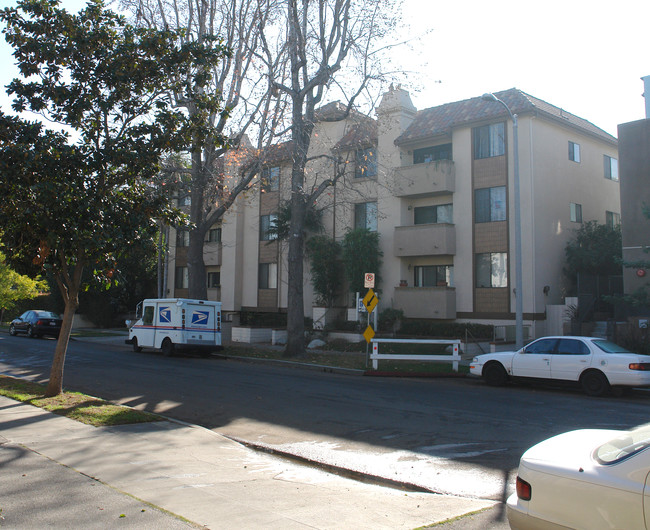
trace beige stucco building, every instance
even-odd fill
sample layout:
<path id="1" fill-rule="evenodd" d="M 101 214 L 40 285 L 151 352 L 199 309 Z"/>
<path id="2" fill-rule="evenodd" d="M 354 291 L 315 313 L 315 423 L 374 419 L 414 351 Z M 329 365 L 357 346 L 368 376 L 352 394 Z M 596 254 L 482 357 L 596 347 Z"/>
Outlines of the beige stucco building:
<path id="1" fill-rule="evenodd" d="M 515 292 L 514 263 L 513 123 L 502 104 L 478 97 L 418 111 L 405 90 L 391 87 L 377 109 L 376 120 L 356 113 L 339 122 L 317 121 L 309 154 L 312 159 L 307 171 L 307 190 L 335 174 L 334 156 L 345 162 L 346 174 L 320 197 L 316 206 L 323 209 L 326 232 L 339 240 L 351 227 L 364 226 L 379 233 L 384 262 L 380 273 L 380 310 L 390 307 L 402 309 L 406 318 L 477 322 L 510 325 L 514 323 Z M 561 304 L 564 293 L 563 263 L 565 245 L 582 222 L 619 223 L 620 205 L 616 139 L 587 121 L 518 90 L 512 89 L 494 94 L 518 116 L 521 213 L 524 324 L 530 337 L 543 335 L 547 304 Z M 289 145 L 281 145 L 267 161 L 259 184 L 243 195 L 214 231 L 205 251 L 210 298 L 221 299 L 225 311 L 284 311 L 287 304 L 286 247 L 266 232 L 282 202 L 288 198 L 290 170 Z M 183 241 L 179 238 L 180 247 L 171 247 L 169 295 L 183 296 Z M 315 299 L 307 273 L 305 280 L 305 309 L 308 317 Z M 341 110 L 336 103 L 322 108 L 320 116 L 333 116 Z M 354 298 L 349 294 L 346 305 L 354 307 Z"/>

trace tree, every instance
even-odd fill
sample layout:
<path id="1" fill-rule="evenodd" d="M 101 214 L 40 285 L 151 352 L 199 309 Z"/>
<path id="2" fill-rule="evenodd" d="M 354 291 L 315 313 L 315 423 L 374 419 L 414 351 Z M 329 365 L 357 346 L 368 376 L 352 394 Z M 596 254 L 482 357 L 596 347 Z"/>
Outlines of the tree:
<path id="1" fill-rule="evenodd" d="M 364 292 L 364 274 L 369 272 L 376 273 L 376 286 L 380 281 L 378 274 L 381 264 L 383 254 L 379 247 L 379 233 L 363 228 L 348 231 L 345 236 L 342 243 L 342 253 L 346 276 L 351 293 Z"/>
<path id="2" fill-rule="evenodd" d="M 262 57 L 265 58 L 273 88 L 288 99 L 290 110 L 290 126 L 292 146 L 291 200 L 291 215 L 288 260 L 288 337 L 285 356 L 298 356 L 304 352 L 304 330 L 303 271 L 305 241 L 303 228 L 308 210 L 328 187 L 335 184 L 335 179 L 326 178 L 307 189 L 305 175 L 309 161 L 308 154 L 318 106 L 327 94 L 334 92 L 346 101 L 343 111 L 332 117 L 320 117 L 326 120 L 342 120 L 348 116 L 360 95 L 372 93 L 373 84 L 378 86 L 387 78 L 386 71 L 380 63 L 381 53 L 387 49 L 384 38 L 396 25 L 396 14 L 399 9 L 399 2 L 387 2 L 380 0 L 283 0 L 283 10 L 276 19 L 272 36 L 266 28 L 261 40 L 263 46 Z"/>
<path id="3" fill-rule="evenodd" d="M 22 275 L 13 270 L 6 262 L 4 254 L 0 251 L 0 322 L 3 321 L 5 310 L 11 310 L 17 301 L 34 298 L 44 291 L 48 290 L 47 284 L 44 280 L 38 279 L 33 279 L 25 275 Z"/>
<path id="4" fill-rule="evenodd" d="M 311 280 L 314 288 L 319 298 L 319 303 L 326 307 L 332 307 L 337 294 L 340 290 L 343 273 L 343 265 L 340 259 L 341 253 L 341 245 L 330 237 L 325 235 L 316 235 L 307 240 L 307 253 L 310 260 Z"/>
<path id="5" fill-rule="evenodd" d="M 622 257 L 622 243 L 620 226 L 613 227 L 592 221 L 588 221 L 575 231 L 575 237 L 565 247 L 566 264 L 564 271 L 571 284 L 576 286 L 578 274 L 596 275 L 622 275 L 621 261 Z"/>
<path id="6" fill-rule="evenodd" d="M 278 0 L 214 0 L 210 2 L 197 2 L 193 0 L 121 0 L 121 6 L 131 12 L 137 24 L 151 28 L 183 30 L 183 42 L 200 46 L 210 35 L 220 35 L 230 51 L 218 65 L 199 65 L 202 76 L 197 78 L 191 71 L 186 78 L 188 90 L 181 92 L 171 92 L 170 97 L 175 106 L 183 109 L 195 125 L 195 133 L 185 147 L 189 153 L 189 167 L 177 166 L 175 171 L 188 175 L 185 190 L 190 195 L 189 232 L 189 245 L 187 251 L 189 294 L 190 298 L 207 299 L 207 287 L 203 248 L 207 232 L 221 219 L 241 193 L 253 185 L 270 145 L 274 141 L 284 103 L 273 93 L 269 74 L 259 69 L 260 31 L 276 15 Z M 226 152 L 236 156 L 239 168 L 235 177 L 226 175 L 223 163 Z M 246 146 L 244 140 L 246 131 L 254 129 L 254 145 Z"/>
<path id="7" fill-rule="evenodd" d="M 68 134 L 45 129 L 41 123 L 30 123 L 18 118 L 0 115 L 0 224 L 5 228 L 2 239 L 11 252 L 11 260 L 41 270 L 46 267 L 54 277 L 65 302 L 62 328 L 56 348 L 46 395 L 51 396 L 61 393 L 66 350 L 85 267 L 91 269 L 96 277 L 108 281 L 115 273 L 116 257 L 122 248 L 155 234 L 153 216 L 178 219 L 153 187 L 146 185 L 156 173 L 162 153 L 183 144 L 197 132 L 193 122 L 169 107 L 168 91 L 185 92 L 192 90 L 184 82 L 191 70 L 198 79 L 202 76 L 194 67 L 197 62 L 211 66 L 217 64 L 225 51 L 216 39 L 207 39 L 202 45 L 178 43 L 178 33 L 133 28 L 121 17 L 104 8 L 101 0 L 92 0 L 77 16 L 60 9 L 56 0 L 21 0 L 16 7 L 0 11 L 0 19 L 6 23 L 5 38 L 13 48 L 22 79 L 14 79 L 7 91 L 15 96 L 14 111 L 33 111 L 71 131 L 74 144 Z"/>

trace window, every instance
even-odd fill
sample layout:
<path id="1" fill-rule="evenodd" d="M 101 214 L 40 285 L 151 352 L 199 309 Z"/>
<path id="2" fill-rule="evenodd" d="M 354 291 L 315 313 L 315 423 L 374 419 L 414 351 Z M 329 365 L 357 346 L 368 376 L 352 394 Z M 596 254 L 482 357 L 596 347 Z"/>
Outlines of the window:
<path id="1" fill-rule="evenodd" d="M 178 228 L 176 234 L 176 247 L 185 247 L 189 246 L 189 241 L 190 237 L 189 230 L 181 228 Z"/>
<path id="2" fill-rule="evenodd" d="M 474 159 L 480 159 L 500 156 L 505 154 L 505 132 L 504 123 L 492 124 L 480 127 L 474 128 Z"/>
<path id="3" fill-rule="evenodd" d="M 504 185 L 499 187 L 477 189 L 475 192 L 475 215 L 476 223 L 502 221 L 506 221 L 506 189 Z"/>
<path id="4" fill-rule="evenodd" d="M 571 203 L 570 206 L 570 217 L 572 222 L 581 223 L 582 223 L 582 208 L 581 204 Z"/>
<path id="5" fill-rule="evenodd" d="M 371 231 L 377 231 L 377 202 L 368 202 L 364 203 L 355 204 L 355 222 L 354 224 L 355 228 L 365 228 Z"/>
<path id="6" fill-rule="evenodd" d="M 179 207 L 186 206 L 190 206 L 191 204 L 191 195 L 187 194 L 178 198 L 178 205 Z"/>
<path id="7" fill-rule="evenodd" d="M 259 263 L 258 289 L 273 289 L 277 288 L 277 263 Z"/>
<path id="8" fill-rule="evenodd" d="M 277 234 L 271 231 L 272 228 L 276 228 L 277 216 L 276 214 L 270 214 L 268 215 L 260 216 L 260 240 L 265 241 L 269 241 L 277 239 Z"/>
<path id="9" fill-rule="evenodd" d="M 366 178 L 375 177 L 377 174 L 377 155 L 375 146 L 364 149 L 360 149 L 356 151 L 355 156 L 356 167 L 355 168 L 355 178 Z"/>
<path id="10" fill-rule="evenodd" d="M 208 272 L 207 275 L 207 287 L 210 288 L 216 288 L 220 287 L 220 272 Z"/>
<path id="11" fill-rule="evenodd" d="M 221 228 L 213 228 L 208 231 L 207 238 L 207 242 L 221 242 Z"/>
<path id="12" fill-rule="evenodd" d="M 620 225 L 620 214 L 614 212 L 606 211 L 606 225 L 611 228 L 614 228 Z"/>
<path id="13" fill-rule="evenodd" d="M 564 355 L 590 355 L 590 350 L 582 341 L 574 339 L 559 339 L 556 353 Z"/>
<path id="14" fill-rule="evenodd" d="M 452 144 L 446 144 L 442 145 L 434 146 L 413 150 L 413 164 L 419 164 L 426 163 L 438 160 L 452 160 Z"/>
<path id="15" fill-rule="evenodd" d="M 269 168 L 263 168 L 261 175 L 261 188 L 262 192 L 277 191 L 279 190 L 280 167 L 271 167 Z"/>
<path id="16" fill-rule="evenodd" d="M 414 208 L 414 224 L 416 225 L 420 224 L 443 223 L 453 223 L 453 204 L 445 204 L 443 205 L 427 206 Z"/>
<path id="17" fill-rule="evenodd" d="M 568 145 L 568 152 L 569 160 L 579 163 L 581 161 L 580 154 L 580 145 L 569 140 Z"/>
<path id="18" fill-rule="evenodd" d="M 476 255 L 476 286 L 482 288 L 492 288 L 507 287 L 507 253 L 481 253 Z"/>
<path id="19" fill-rule="evenodd" d="M 414 266 L 414 283 L 415 287 L 453 286 L 453 265 L 432 265 L 428 266 Z"/>
<path id="20" fill-rule="evenodd" d="M 154 306 L 145 306 L 142 319 L 143 320 L 143 324 L 147 324 L 149 325 L 153 323 L 154 310 Z"/>
<path id="21" fill-rule="evenodd" d="M 529 354 L 542 354 L 542 355 L 554 353 L 556 349 L 557 339 L 551 338 L 547 339 L 541 339 L 534 342 L 525 347 L 525 352 Z"/>
<path id="22" fill-rule="evenodd" d="M 188 267 L 176 267 L 175 272 L 175 288 L 180 289 L 184 289 L 188 288 Z"/>
<path id="23" fill-rule="evenodd" d="M 618 160 L 607 155 L 604 155 L 604 174 L 605 178 L 615 181 L 619 181 L 618 168 Z"/>

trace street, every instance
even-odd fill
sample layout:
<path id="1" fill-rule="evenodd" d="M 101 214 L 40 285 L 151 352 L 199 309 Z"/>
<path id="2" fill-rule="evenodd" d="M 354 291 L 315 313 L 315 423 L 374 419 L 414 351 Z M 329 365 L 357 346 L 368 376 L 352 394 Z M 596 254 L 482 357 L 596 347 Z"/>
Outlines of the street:
<path id="1" fill-rule="evenodd" d="M 489 387 L 476 379 L 413 379 L 379 378 L 334 374 L 284 366 L 239 362 L 219 358 L 167 357 L 151 352 L 133 353 L 127 345 L 104 345 L 78 340 L 69 344 L 64 381 L 66 389 L 76 390 L 206 427 L 232 438 L 338 468 L 361 472 L 441 493 L 498 500 L 503 500 L 510 493 L 520 455 L 531 445 L 554 434 L 578 428 L 627 428 L 647 422 L 650 394 L 639 390 L 624 398 L 589 398 L 577 390 L 535 386 Z M 55 340 L 0 335 L 0 373 L 41 381 L 47 381 Z"/>

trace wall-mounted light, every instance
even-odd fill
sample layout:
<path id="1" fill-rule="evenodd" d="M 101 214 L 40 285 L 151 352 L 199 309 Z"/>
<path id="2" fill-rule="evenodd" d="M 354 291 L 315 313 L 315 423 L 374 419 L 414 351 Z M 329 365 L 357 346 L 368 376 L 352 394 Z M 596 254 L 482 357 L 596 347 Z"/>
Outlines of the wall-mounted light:
<path id="1" fill-rule="evenodd" d="M 408 270 L 411 270 L 411 264 L 408 264 Z"/>
<path id="2" fill-rule="evenodd" d="M 547 285 L 543 287 L 543 291 L 544 295 L 548 295 L 548 294 L 550 291 L 550 286 Z"/>
<path id="3" fill-rule="evenodd" d="M 412 211 L 412 205 L 408 205 L 407 209 L 410 211 L 411 209 Z"/>

